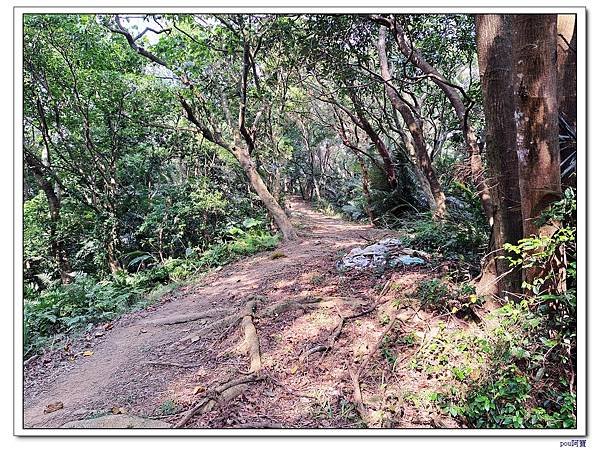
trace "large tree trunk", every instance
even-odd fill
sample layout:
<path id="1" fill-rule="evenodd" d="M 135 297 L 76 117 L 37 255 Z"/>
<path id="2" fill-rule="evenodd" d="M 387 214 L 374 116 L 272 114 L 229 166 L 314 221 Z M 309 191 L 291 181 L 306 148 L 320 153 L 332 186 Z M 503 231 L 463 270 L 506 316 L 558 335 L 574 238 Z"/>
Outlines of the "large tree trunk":
<path id="1" fill-rule="evenodd" d="M 410 43 L 405 35 L 404 31 L 398 22 L 394 19 L 387 23 L 394 33 L 394 36 L 401 51 L 414 66 L 418 68 L 430 77 L 433 82 L 439 86 L 451 103 L 459 120 L 462 125 L 462 130 L 470 160 L 470 164 L 472 180 L 476 187 L 480 200 L 486 216 L 490 221 L 493 216 L 493 210 L 492 201 L 487 182 L 485 179 L 484 168 L 478 144 L 476 135 L 468 120 L 466 108 L 461 97 L 461 92 L 444 78 L 422 55 L 419 50 Z"/>
<path id="2" fill-rule="evenodd" d="M 512 15 L 476 15 L 476 37 L 479 68 L 482 85 L 484 110 L 486 121 L 486 142 L 489 167 L 491 192 L 494 205 L 490 260 L 484 262 L 484 269 L 477 289 L 480 295 L 497 294 L 504 295 L 521 293 L 521 275 L 520 270 L 510 268 L 507 260 L 498 256 L 506 256 L 502 246 L 506 243 L 516 244 L 522 237 L 521 201 L 520 197 L 517 155 L 514 145 L 516 138 L 516 128 L 514 120 L 514 105 L 511 61 L 512 41 Z"/>
<path id="3" fill-rule="evenodd" d="M 394 108 L 399 112 L 408 128 L 414 143 L 414 147 L 419 167 L 427 179 L 432 194 L 435 201 L 435 209 L 434 213 L 436 217 L 443 218 L 446 214 L 445 196 L 440 185 L 428 154 L 421 125 L 416 119 L 410 108 L 402 99 L 391 83 L 392 77 L 389 70 L 385 44 L 386 46 L 386 35 L 387 27 L 381 25 L 377 45 L 379 55 L 381 72 L 385 85 L 385 90 Z"/>
<path id="4" fill-rule="evenodd" d="M 557 51 L 558 83 L 557 90 L 559 106 L 559 112 L 562 113 L 569 124 L 576 128 L 577 104 L 577 67 L 576 42 L 577 38 L 576 33 L 576 16 L 572 14 L 570 15 L 558 15 L 557 22 Z"/>
<path id="5" fill-rule="evenodd" d="M 555 225 L 538 226 L 535 221 L 549 205 L 561 197 L 560 161 L 558 131 L 557 72 L 556 60 L 557 20 L 556 15 L 514 15 L 514 20 L 512 68 L 513 72 L 516 128 L 516 149 L 518 158 L 519 182 L 524 236 L 537 235 L 549 236 L 556 230 Z M 538 274 L 538 270 L 525 270 L 524 281 L 531 282 Z"/>
<path id="6" fill-rule="evenodd" d="M 284 242 L 296 239 L 297 235 L 292 225 L 290 220 L 275 198 L 270 193 L 262 178 L 256 169 L 255 165 L 246 149 L 242 146 L 238 146 L 233 149 L 234 155 L 242 167 L 247 178 L 252 188 L 259 197 L 278 227 L 282 234 Z"/>

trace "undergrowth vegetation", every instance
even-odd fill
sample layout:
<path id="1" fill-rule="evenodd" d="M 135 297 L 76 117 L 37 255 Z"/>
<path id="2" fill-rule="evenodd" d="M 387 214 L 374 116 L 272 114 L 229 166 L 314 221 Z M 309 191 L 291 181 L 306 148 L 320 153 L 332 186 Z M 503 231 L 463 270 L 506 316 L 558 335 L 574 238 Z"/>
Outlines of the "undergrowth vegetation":
<path id="1" fill-rule="evenodd" d="M 576 200 L 574 190 L 568 189 L 561 200 L 552 205 L 542 219 L 544 223 L 561 221 L 558 227 L 551 236 L 533 236 L 523 239 L 516 245 L 506 245 L 512 267 L 540 269 L 540 275 L 531 282 L 523 282 L 523 287 L 532 293 L 518 300 L 509 301 L 485 316 L 479 325 L 468 330 L 447 330 L 443 321 L 439 323 L 439 332 L 426 343 L 410 363 L 410 367 L 449 384 L 448 390 L 434 394 L 435 402 L 443 411 L 473 427 L 484 428 L 574 428 L 576 424 L 575 370 L 577 358 L 576 333 L 576 279 L 575 226 Z M 457 314 L 478 306 L 478 300 L 467 284 L 454 285 L 446 280 L 432 279 L 421 282 L 416 291 L 422 307 L 442 313 Z M 565 284 L 562 290 L 556 290 L 556 275 L 549 276 L 547 270 L 555 260 L 557 254 L 566 257 Z"/>
<path id="2" fill-rule="evenodd" d="M 162 286 L 184 281 L 209 269 L 229 263 L 242 256 L 274 248 L 280 240 L 278 236 L 264 230 L 264 223 L 255 219 L 247 219 L 237 226 L 231 225 L 223 242 L 215 244 L 202 252 L 190 251 L 185 258 L 169 258 L 160 263 L 155 257 L 143 259 L 136 258 L 130 266 L 145 264 L 145 269 L 131 273 L 120 271 L 104 279 L 100 279 L 82 272 L 75 274 L 72 282 L 64 285 L 42 274 L 37 276 L 39 283 L 30 283 L 25 286 L 24 319 L 24 355 L 28 356 L 40 350 L 61 335 L 83 330 L 93 324 L 111 320 L 126 312 L 145 307 L 157 297 L 156 292 L 162 292 Z"/>

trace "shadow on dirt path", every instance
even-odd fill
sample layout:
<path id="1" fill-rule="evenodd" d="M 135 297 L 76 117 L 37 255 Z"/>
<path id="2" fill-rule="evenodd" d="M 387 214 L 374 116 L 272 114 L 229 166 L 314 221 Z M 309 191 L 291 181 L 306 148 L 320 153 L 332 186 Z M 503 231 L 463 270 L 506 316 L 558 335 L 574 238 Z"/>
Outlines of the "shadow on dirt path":
<path id="1" fill-rule="evenodd" d="M 113 409 L 144 417 L 156 417 L 173 424 L 205 393 L 218 383 L 248 371 L 248 356 L 240 344 L 242 336 L 238 326 L 210 330 L 211 323 L 239 313 L 251 296 L 258 296 L 257 311 L 294 299 L 319 298 L 318 303 L 255 320 L 265 380 L 254 384 L 235 399 L 206 413 L 195 416 L 186 426 L 203 428 L 271 426 L 301 428 L 326 427 L 361 427 L 367 425 L 352 403 L 352 385 L 349 374 L 367 355 L 384 328 L 380 317 L 387 314 L 385 307 L 345 325 L 333 348 L 305 356 L 308 350 L 326 342 L 342 316 L 364 310 L 381 298 L 382 288 L 393 278 L 396 290 L 410 290 L 428 269 L 416 269 L 375 274 L 368 272 L 340 274 L 335 268 L 336 261 L 351 248 L 391 236 L 391 232 L 326 216 L 313 210 L 304 202 L 294 198 L 290 204 L 292 218 L 299 235 L 297 242 L 279 246 L 275 252 L 266 252 L 246 258 L 207 275 L 202 281 L 180 288 L 152 307 L 122 317 L 94 343 L 92 356 L 78 356 L 72 361 L 66 358 L 52 364 L 37 362 L 25 370 L 24 425 L 33 428 L 56 428 L 70 421 L 109 413 Z M 427 426 L 429 419 L 404 411 L 374 426 Z M 365 380 L 365 404 L 376 402 L 382 374 L 375 370 Z M 210 317 L 167 324 L 163 323 L 183 316 L 188 317 L 210 311 Z M 45 406 L 59 401 L 63 403 L 63 409 L 45 414 Z M 391 384 L 399 382 L 397 373 L 392 373 L 385 382 Z"/>

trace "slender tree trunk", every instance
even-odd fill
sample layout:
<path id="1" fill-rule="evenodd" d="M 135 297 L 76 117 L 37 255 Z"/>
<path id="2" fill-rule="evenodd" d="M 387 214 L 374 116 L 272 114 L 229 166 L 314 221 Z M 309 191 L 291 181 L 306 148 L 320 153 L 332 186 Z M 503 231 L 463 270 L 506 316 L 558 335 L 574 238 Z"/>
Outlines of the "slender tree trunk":
<path id="1" fill-rule="evenodd" d="M 49 228 L 49 237 L 51 254 L 56 264 L 62 284 L 66 284 L 72 281 L 71 273 L 72 269 L 65 250 L 63 241 L 58 230 L 61 206 L 60 198 L 55 189 L 45 176 L 41 164 L 32 157 L 26 154 L 25 157 L 39 186 L 43 191 L 48 203 L 50 217 Z"/>
<path id="2" fill-rule="evenodd" d="M 550 236 L 556 229 L 557 223 L 539 227 L 536 222 L 542 212 L 553 202 L 561 197 L 560 159 L 558 137 L 557 68 L 556 61 L 557 23 L 556 15 L 514 15 L 513 48 L 512 67 L 513 71 L 516 130 L 516 148 L 518 160 L 519 182 L 524 236 L 537 235 Z M 524 280 L 530 282 L 538 275 L 539 269 L 524 270 Z"/>
<path id="3" fill-rule="evenodd" d="M 418 182 L 421 187 L 427 203 L 432 211 L 435 211 L 437 207 L 437 202 L 431 188 L 429 181 L 420 166 L 415 149 L 414 143 L 411 138 L 410 135 L 400 128 L 398 128 L 402 139 L 407 151 L 407 159 L 411 164 L 415 175 L 418 180 Z"/>
<path id="4" fill-rule="evenodd" d="M 58 230 L 58 226 L 60 222 L 60 211 L 61 207 L 59 198 L 48 181 L 44 179 L 41 186 L 46 196 L 48 202 L 50 215 L 50 229 L 49 236 L 51 247 L 51 252 L 56 262 L 61 280 L 64 285 L 72 281 L 71 271 L 71 267 L 67 257 L 62 239 Z"/>
<path id="5" fill-rule="evenodd" d="M 432 194 L 435 201 L 435 209 L 434 213 L 437 218 L 443 218 L 446 214 L 445 196 L 442 190 L 428 154 L 423 134 L 422 127 L 416 119 L 410 108 L 401 98 L 391 83 L 392 77 L 389 69 L 385 45 L 386 37 L 387 27 L 381 26 L 379 32 L 379 37 L 377 45 L 379 56 L 381 72 L 385 85 L 385 90 L 394 108 L 399 112 L 408 128 L 413 140 L 417 160 L 419 167 L 427 179 Z"/>
<path id="6" fill-rule="evenodd" d="M 106 243 L 107 261 L 110 272 L 114 274 L 121 270 L 121 266 L 118 259 L 117 254 L 117 244 L 111 229 L 110 235 Z"/>
<path id="7" fill-rule="evenodd" d="M 362 180 L 362 185 L 363 193 L 365 197 L 365 209 L 369 218 L 370 223 L 374 225 L 374 216 L 372 208 L 372 201 L 369 186 L 369 179 L 367 167 L 365 162 L 363 158 L 359 154 L 355 153 L 361 168 Z"/>
<path id="8" fill-rule="evenodd" d="M 349 86 L 348 93 L 353 104 L 356 115 L 356 117 L 351 117 L 353 121 L 358 126 L 363 129 L 375 147 L 382 159 L 386 176 L 389 184 L 392 189 L 397 188 L 397 181 L 396 172 L 392 158 L 391 153 L 386 145 L 379 135 L 372 126 L 368 120 L 362 104 L 354 91 L 354 87 Z"/>
<path id="9" fill-rule="evenodd" d="M 105 247 L 108 267 L 111 273 L 114 274 L 118 272 L 122 269 L 118 256 L 119 247 L 118 222 L 114 208 L 109 207 L 108 230 L 105 243 Z"/>
<path id="10" fill-rule="evenodd" d="M 321 194 L 318 180 L 313 175 L 312 182 L 312 187 L 313 185 L 315 195 L 318 202 L 322 202 L 322 198 Z"/>
<path id="11" fill-rule="evenodd" d="M 275 199 L 279 200 L 282 192 L 281 174 L 279 166 L 277 165 L 274 172 L 272 186 L 272 194 Z"/>
<path id="12" fill-rule="evenodd" d="M 476 34 L 479 68 L 482 85 L 484 110 L 486 121 L 486 142 L 490 176 L 491 193 L 494 204 L 490 259 L 485 262 L 478 288 L 479 295 L 496 294 L 504 295 L 512 293 L 517 294 L 521 292 L 521 274 L 520 270 L 510 268 L 507 260 L 498 256 L 505 256 L 502 246 L 506 243 L 516 244 L 522 237 L 521 201 L 520 196 L 517 155 L 514 145 L 516 138 L 511 60 L 512 42 L 512 15 L 476 15 Z"/>
<path id="13" fill-rule="evenodd" d="M 462 99 L 460 91 L 445 79 L 422 55 L 419 50 L 410 44 L 401 26 L 394 18 L 390 23 L 394 36 L 401 51 L 408 59 L 412 64 L 429 76 L 433 82 L 439 86 L 451 103 L 459 120 L 462 125 L 463 136 L 465 140 L 470 160 L 471 175 L 487 218 L 491 220 L 493 216 L 493 210 L 492 201 L 487 182 L 485 179 L 484 168 L 475 132 L 469 122 L 467 116 L 467 111 Z"/>
<path id="14" fill-rule="evenodd" d="M 577 46 L 576 25 L 576 15 L 558 15 L 557 22 L 557 48 L 558 84 L 557 88 L 558 94 L 559 112 L 562 113 L 569 124 L 576 128 L 577 106 L 577 59 L 576 50 Z"/>
<path id="15" fill-rule="evenodd" d="M 259 197 L 278 227 L 282 234 L 284 241 L 290 241 L 296 239 L 297 235 L 289 219 L 275 198 L 271 194 L 257 170 L 255 164 L 252 160 L 247 150 L 243 146 L 234 147 L 233 152 L 236 158 L 242 167 L 252 188 Z"/>

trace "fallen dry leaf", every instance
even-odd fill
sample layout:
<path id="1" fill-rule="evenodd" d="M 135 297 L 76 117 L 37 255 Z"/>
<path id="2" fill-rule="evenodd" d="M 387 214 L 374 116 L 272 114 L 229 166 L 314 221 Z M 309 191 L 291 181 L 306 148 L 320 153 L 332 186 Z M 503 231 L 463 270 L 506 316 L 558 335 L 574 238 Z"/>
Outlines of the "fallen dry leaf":
<path id="1" fill-rule="evenodd" d="M 91 356 L 95 353 L 92 351 L 91 351 L 87 350 L 89 351 L 85 351 L 81 354 L 84 356 Z"/>
<path id="2" fill-rule="evenodd" d="M 107 331 L 113 328 L 113 324 L 111 323 L 105 323 L 103 327 L 105 331 Z"/>
<path id="3" fill-rule="evenodd" d="M 191 339 L 190 339 L 192 343 L 194 343 L 198 341 L 199 339 L 200 341 L 200 336 L 196 335 L 196 336 L 191 337 Z"/>
<path id="4" fill-rule="evenodd" d="M 195 386 L 193 390 L 193 395 L 195 395 L 206 390 L 205 389 L 203 386 Z"/>
<path id="5" fill-rule="evenodd" d="M 298 366 L 293 366 L 290 371 L 290 372 L 292 375 L 296 373 L 298 370 Z"/>
<path id="6" fill-rule="evenodd" d="M 63 409 L 64 406 L 62 402 L 58 401 L 45 406 L 47 407 L 44 409 L 44 413 L 50 413 Z"/>

